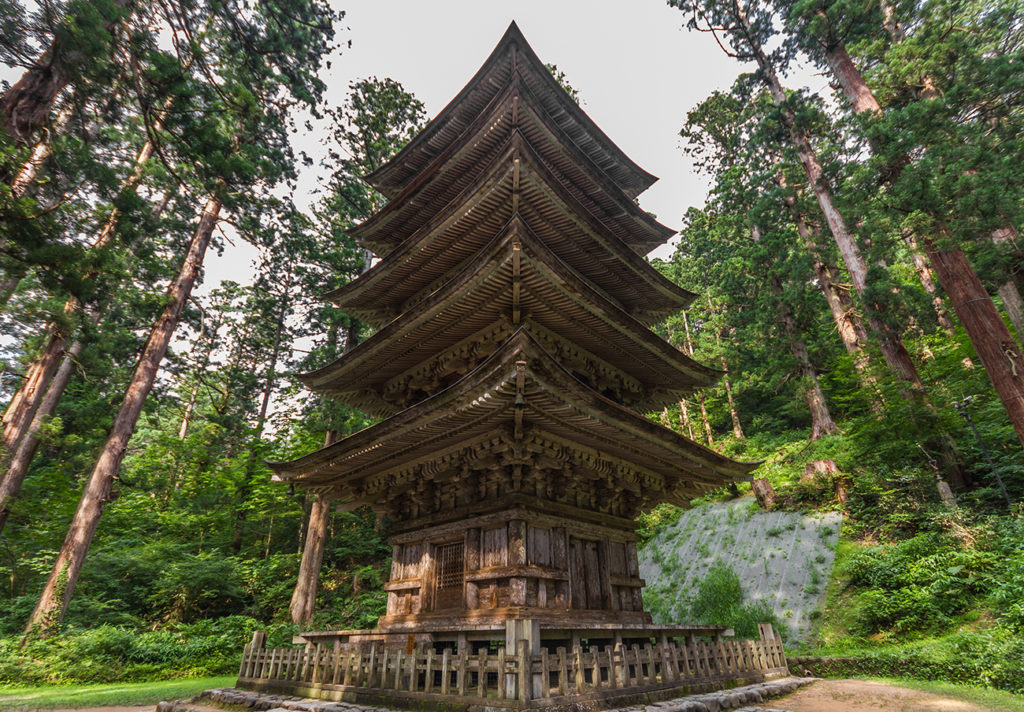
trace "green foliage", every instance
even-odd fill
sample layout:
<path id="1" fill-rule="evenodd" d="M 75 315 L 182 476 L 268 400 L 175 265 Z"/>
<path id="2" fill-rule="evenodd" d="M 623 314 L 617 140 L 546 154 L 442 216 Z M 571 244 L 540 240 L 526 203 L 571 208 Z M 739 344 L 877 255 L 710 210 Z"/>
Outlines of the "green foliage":
<path id="1" fill-rule="evenodd" d="M 731 568 L 721 562 L 717 562 L 709 568 L 708 572 L 698 585 L 697 590 L 687 602 L 690 615 L 687 619 L 697 623 L 728 626 L 734 629 L 739 637 L 754 638 L 758 636 L 757 623 L 762 622 L 770 622 L 779 630 L 784 632 L 784 628 L 777 619 L 770 607 L 763 601 L 746 602 L 738 575 Z"/>
<path id="2" fill-rule="evenodd" d="M 786 629 L 765 601 L 748 601 L 743 591 L 739 578 L 733 569 L 721 561 L 716 561 L 697 585 L 696 590 L 689 594 L 679 591 L 674 585 L 648 586 L 643 593 L 645 607 L 659 622 L 684 621 L 689 623 L 726 626 L 734 629 L 737 636 L 743 638 L 758 638 L 757 623 L 769 622 L 785 637 Z M 678 560 L 665 558 L 657 547 L 652 547 L 654 562 L 661 567 L 664 574 L 671 578 L 679 565 Z"/>
<path id="3" fill-rule="evenodd" d="M 241 653 L 240 643 L 264 625 L 254 619 L 240 616 L 228 616 L 217 620 L 178 625 L 154 631 L 142 631 L 108 625 L 81 630 L 68 628 L 50 639 L 31 641 L 22 648 L 18 637 L 12 636 L 0 639 L 0 683 L 18 684 L 136 681 L 169 677 L 199 677 L 236 672 Z"/>

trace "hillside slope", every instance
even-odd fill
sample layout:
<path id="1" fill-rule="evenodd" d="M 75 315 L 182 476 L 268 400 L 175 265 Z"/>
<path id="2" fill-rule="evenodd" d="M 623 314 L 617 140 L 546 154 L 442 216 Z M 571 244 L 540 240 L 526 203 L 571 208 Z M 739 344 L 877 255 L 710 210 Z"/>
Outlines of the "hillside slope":
<path id="1" fill-rule="evenodd" d="M 811 515 L 783 511 L 764 512 L 751 496 L 723 503 L 707 503 L 681 513 L 675 523 L 662 527 L 640 550 L 640 573 L 649 585 L 644 599 L 657 623 L 685 622 L 687 615 L 687 597 L 718 561 L 737 573 L 747 601 L 764 601 L 785 626 L 789 640 L 807 640 L 813 619 L 820 613 L 827 583 L 831 576 L 842 520 L 840 512 L 829 512 Z"/>

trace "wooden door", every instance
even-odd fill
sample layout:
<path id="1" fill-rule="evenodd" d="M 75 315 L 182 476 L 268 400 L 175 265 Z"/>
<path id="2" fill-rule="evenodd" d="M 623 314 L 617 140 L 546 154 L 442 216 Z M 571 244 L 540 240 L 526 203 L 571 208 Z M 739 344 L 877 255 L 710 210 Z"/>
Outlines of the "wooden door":
<path id="1" fill-rule="evenodd" d="M 435 548 L 437 564 L 435 610 L 463 608 L 464 566 L 464 541 L 440 545 Z"/>

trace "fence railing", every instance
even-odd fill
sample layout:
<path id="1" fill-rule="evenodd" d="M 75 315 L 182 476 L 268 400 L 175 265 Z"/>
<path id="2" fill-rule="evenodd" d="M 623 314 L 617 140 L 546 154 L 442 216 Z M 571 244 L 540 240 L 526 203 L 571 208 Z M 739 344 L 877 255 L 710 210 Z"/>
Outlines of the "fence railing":
<path id="1" fill-rule="evenodd" d="M 525 701 L 600 693 L 623 693 L 736 678 L 765 677 L 788 673 L 782 643 L 770 626 L 763 626 L 761 640 L 737 640 L 733 639 L 673 641 L 645 645 L 541 649 L 539 653 L 529 653 L 527 640 L 519 640 L 515 650 L 447 650 L 421 649 L 411 651 L 372 642 L 367 646 L 322 644 L 288 648 L 264 648 L 260 639 L 245 647 L 239 674 L 239 687 L 311 691 L 333 691 L 330 697 L 338 698 L 345 690 L 386 691 L 417 695 Z"/>

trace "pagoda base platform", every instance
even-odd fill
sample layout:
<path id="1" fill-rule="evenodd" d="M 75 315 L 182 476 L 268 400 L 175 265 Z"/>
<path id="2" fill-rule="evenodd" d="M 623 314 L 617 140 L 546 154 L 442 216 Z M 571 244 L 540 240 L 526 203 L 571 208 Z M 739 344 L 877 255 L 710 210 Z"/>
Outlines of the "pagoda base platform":
<path id="1" fill-rule="evenodd" d="M 714 626 L 655 626 L 648 624 L 594 624 L 591 628 L 569 629 L 543 626 L 536 619 L 505 620 L 504 630 L 490 629 L 402 633 L 371 630 L 306 632 L 295 638 L 296 647 L 267 649 L 263 632 L 257 632 L 244 652 L 237 685 L 239 689 L 286 694 L 365 705 L 377 705 L 406 709 L 445 709 L 479 712 L 493 708 L 575 710 L 634 706 L 785 677 L 789 674 L 782 642 L 770 624 L 761 624 L 757 640 L 737 640 L 726 628 Z"/>

